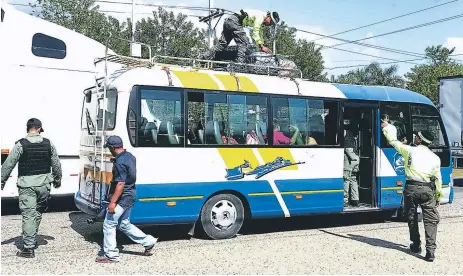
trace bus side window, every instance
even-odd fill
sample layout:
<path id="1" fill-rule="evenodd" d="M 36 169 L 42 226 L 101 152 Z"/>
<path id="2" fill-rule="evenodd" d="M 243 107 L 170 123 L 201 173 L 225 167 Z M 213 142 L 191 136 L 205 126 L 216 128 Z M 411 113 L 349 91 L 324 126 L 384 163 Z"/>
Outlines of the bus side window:
<path id="1" fill-rule="evenodd" d="M 179 91 L 166 91 L 154 89 L 141 89 L 141 110 L 137 120 L 140 124 L 138 128 L 138 146 L 150 147 L 161 146 L 173 146 L 182 147 L 184 143 L 184 136 L 182 98 L 182 93 Z"/>
<path id="2" fill-rule="evenodd" d="M 405 144 L 410 144 L 413 140 L 412 132 L 409 123 L 410 116 L 409 115 L 409 105 L 401 103 L 390 103 L 381 105 L 381 118 L 383 118 L 386 114 L 389 121 L 389 123 L 395 126 L 397 130 L 397 139 Z M 387 141 L 383 134 L 381 134 L 381 148 L 390 148 L 392 147 Z"/>

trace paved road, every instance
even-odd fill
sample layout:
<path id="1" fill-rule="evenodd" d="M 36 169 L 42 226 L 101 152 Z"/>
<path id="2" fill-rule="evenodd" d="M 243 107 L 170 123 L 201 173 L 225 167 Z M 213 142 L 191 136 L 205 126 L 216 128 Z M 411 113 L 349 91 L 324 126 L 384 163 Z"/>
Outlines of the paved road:
<path id="1" fill-rule="evenodd" d="M 15 253 L 21 245 L 20 230 L 20 215 L 2 216 L 1 274 L 109 274 L 284 274 L 456 274 L 463 274 L 463 266 L 461 255 L 463 248 L 463 195 L 458 195 L 454 204 L 440 206 L 441 222 L 438 229 L 438 245 L 436 261 L 431 264 L 424 261 L 421 256 L 413 255 L 407 251 L 408 241 L 408 232 L 406 223 L 383 221 L 376 214 L 365 217 L 358 215 L 309 217 L 283 220 L 255 221 L 251 224 L 236 238 L 222 241 L 213 241 L 191 238 L 187 235 L 188 227 L 159 227 L 142 228 L 147 232 L 160 237 L 153 256 L 148 257 L 139 255 L 143 249 L 122 235 L 117 239 L 121 246 L 121 262 L 116 264 L 96 264 L 94 260 L 100 249 L 100 244 L 103 237 L 100 224 L 86 225 L 86 216 L 77 211 L 48 213 L 44 215 L 39 237 L 39 247 L 36 251 L 36 259 L 26 260 L 16 257 Z M 421 223 L 421 234 L 424 231 Z"/>

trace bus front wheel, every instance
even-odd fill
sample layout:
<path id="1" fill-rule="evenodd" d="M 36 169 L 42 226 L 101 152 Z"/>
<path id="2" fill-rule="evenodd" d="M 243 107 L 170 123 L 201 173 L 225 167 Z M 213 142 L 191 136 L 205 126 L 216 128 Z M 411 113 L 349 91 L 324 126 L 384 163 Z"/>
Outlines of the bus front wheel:
<path id="1" fill-rule="evenodd" d="M 237 234 L 243 225 L 245 212 L 242 201 L 234 195 L 230 194 L 218 194 L 206 201 L 201 211 L 201 224 L 205 234 L 210 238 L 215 240 L 220 239 L 225 239 L 233 237 Z"/>

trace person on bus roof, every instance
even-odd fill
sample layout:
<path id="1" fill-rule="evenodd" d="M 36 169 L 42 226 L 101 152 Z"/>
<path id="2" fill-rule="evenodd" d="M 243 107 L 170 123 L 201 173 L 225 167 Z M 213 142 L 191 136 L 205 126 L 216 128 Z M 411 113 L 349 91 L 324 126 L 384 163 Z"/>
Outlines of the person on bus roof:
<path id="1" fill-rule="evenodd" d="M 266 46 L 265 48 L 261 32 L 261 28 L 264 24 L 268 26 L 277 24 L 280 20 L 279 16 L 277 12 L 265 12 L 245 9 L 240 11 L 240 14 L 233 14 L 224 21 L 222 34 L 217 45 L 200 57 L 200 59 L 210 60 L 214 58 L 216 52 L 224 51 L 233 38 L 234 39 L 238 49 L 237 57 L 235 61 L 239 63 L 244 63 L 245 57 L 246 47 L 248 43 L 244 27 L 251 27 L 252 38 L 262 52 L 269 53 L 270 51 Z"/>
<path id="2" fill-rule="evenodd" d="M 26 138 L 18 140 L 2 166 L 1 171 L 1 189 L 3 190 L 4 186 L 16 164 L 18 163 L 18 177 L 17 184 L 19 196 L 19 203 L 22 219 L 22 227 L 23 249 L 16 255 L 20 257 L 31 258 L 35 257 L 34 249 L 38 247 L 36 236 L 42 219 L 42 215 L 48 208 L 48 202 L 50 195 L 51 183 L 56 189 L 61 186 L 62 173 L 61 164 L 56 149 L 49 139 L 43 138 L 40 134 L 44 131 L 41 121 L 35 118 L 32 118 L 27 121 L 27 134 Z"/>
<path id="3" fill-rule="evenodd" d="M 106 216 L 103 224 L 104 242 L 104 255 L 98 257 L 95 261 L 100 263 L 117 262 L 120 260 L 119 252 L 117 248 L 116 231 L 117 227 L 136 243 L 143 245 L 145 249 L 144 254 L 151 255 L 151 251 L 158 240 L 151 235 L 147 235 L 138 228 L 130 223 L 130 214 L 136 198 L 136 191 L 135 187 L 136 177 L 136 158 L 130 153 L 123 149 L 123 144 L 122 139 L 118 136 L 109 136 L 103 147 L 108 148 L 115 159 L 113 166 L 113 179 L 110 186 L 109 195 L 108 199 L 110 202 L 107 208 Z"/>

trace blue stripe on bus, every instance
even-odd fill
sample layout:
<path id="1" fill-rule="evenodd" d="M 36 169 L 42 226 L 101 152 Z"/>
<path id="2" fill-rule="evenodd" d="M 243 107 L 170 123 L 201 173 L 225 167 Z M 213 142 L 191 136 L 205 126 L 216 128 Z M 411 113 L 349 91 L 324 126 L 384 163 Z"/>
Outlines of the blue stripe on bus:
<path id="1" fill-rule="evenodd" d="M 319 179 L 297 180 L 277 180 L 275 183 L 280 191 L 291 216 L 301 215 L 315 213 L 324 213 L 339 212 L 343 211 L 344 183 L 343 178 L 332 178 L 328 179 Z"/>
<path id="2" fill-rule="evenodd" d="M 431 100 L 420 94 L 409 90 L 399 88 L 380 86 L 362 86 L 358 85 L 336 84 L 331 84 L 341 90 L 348 99 L 370 100 L 383 101 L 393 101 L 400 102 L 419 103 L 426 104 L 434 106 Z"/>
<path id="3" fill-rule="evenodd" d="M 256 180 L 252 181 L 236 181 L 197 183 L 147 184 L 137 184 L 137 201 L 132 209 L 131 220 L 135 223 L 186 223 L 195 222 L 198 218 L 202 207 L 206 200 L 213 194 L 228 191 L 234 191 L 240 194 L 248 200 L 251 212 L 253 217 L 276 216 L 284 216 L 283 212 L 268 182 L 263 180 Z M 264 193 L 271 194 L 271 196 L 247 196 L 254 193 Z M 166 202 L 172 202 L 176 202 L 176 207 L 168 207 Z"/>

